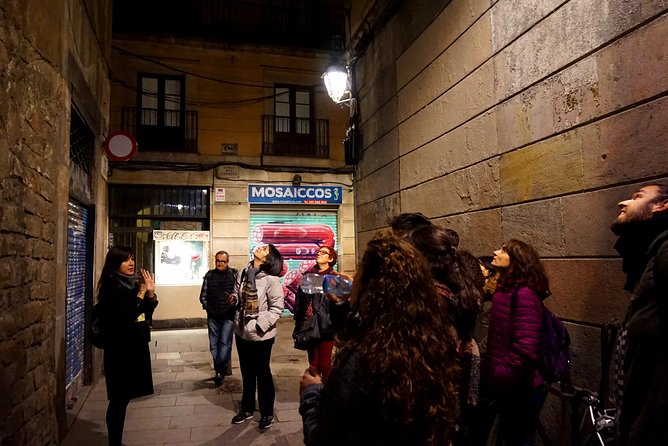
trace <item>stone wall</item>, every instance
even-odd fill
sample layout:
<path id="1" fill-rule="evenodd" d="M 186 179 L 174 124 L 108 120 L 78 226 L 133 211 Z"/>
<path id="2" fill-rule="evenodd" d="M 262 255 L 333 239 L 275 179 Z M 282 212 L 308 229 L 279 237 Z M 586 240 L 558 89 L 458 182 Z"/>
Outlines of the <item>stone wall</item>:
<path id="1" fill-rule="evenodd" d="M 67 155 L 62 153 L 65 142 L 61 127 L 67 128 L 67 116 L 60 116 L 61 110 L 68 110 L 66 83 L 8 17 L 9 11 L 3 8 L 0 12 L 1 36 L 0 66 L 4 67 L 0 76 L 2 137 L 0 141 L 2 156 L 0 189 L 2 196 L 0 250 L 1 286 L 0 317 L 1 383 L 0 421 L 4 444 L 46 444 L 56 442 L 58 433 L 55 403 L 57 393 L 54 354 L 55 287 L 56 281 L 55 267 L 56 253 L 55 239 L 56 185 L 66 168 Z"/>
<path id="2" fill-rule="evenodd" d="M 623 278 L 609 225 L 617 212 L 617 203 L 646 181 L 665 180 L 668 175 L 668 58 L 668 1 L 605 0 L 485 1 L 476 0 L 396 2 L 379 0 L 374 3 L 398 9 L 384 22 L 374 6 L 376 20 L 353 22 L 352 48 L 358 58 L 354 70 L 360 103 L 364 148 L 356 179 L 359 251 L 377 229 L 386 226 L 391 215 L 417 211 L 460 232 L 462 246 L 477 255 L 488 254 L 512 237 L 533 243 L 543 257 L 550 277 L 553 296 L 546 304 L 568 322 L 573 339 L 575 384 L 597 391 L 600 379 L 600 325 L 622 319 L 628 299 L 622 291 Z M 551 430 L 565 429 L 565 417 L 553 417 Z"/>
<path id="3" fill-rule="evenodd" d="M 64 322 L 67 238 L 67 202 L 69 194 L 69 132 L 73 85 L 85 86 L 89 93 L 79 95 L 81 99 L 74 102 L 90 116 L 97 116 L 99 127 L 107 111 L 102 108 L 104 84 L 108 82 L 106 70 L 99 71 L 100 52 L 82 53 L 99 45 L 80 1 L 27 0 L 20 2 L 0 0 L 0 163 L 0 395 L 0 443 L 4 445 L 33 445 L 56 444 L 65 428 L 64 368 Z M 107 1 L 87 2 L 91 11 L 109 19 Z M 84 33 L 74 33 L 82 29 L 72 23 L 88 23 Z M 79 54 L 67 64 L 66 54 Z M 93 126 L 96 134 L 101 128 Z M 96 78 L 96 85 L 89 82 Z"/>

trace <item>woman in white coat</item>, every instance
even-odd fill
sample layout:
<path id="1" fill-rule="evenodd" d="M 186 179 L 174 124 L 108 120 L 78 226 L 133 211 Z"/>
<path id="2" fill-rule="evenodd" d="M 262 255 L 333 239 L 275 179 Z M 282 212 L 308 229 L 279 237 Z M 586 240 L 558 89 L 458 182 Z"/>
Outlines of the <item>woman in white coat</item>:
<path id="1" fill-rule="evenodd" d="M 278 278 L 283 266 L 282 257 L 274 245 L 261 244 L 253 251 L 253 259 L 242 272 L 240 281 L 236 284 L 235 291 L 239 308 L 236 315 L 235 325 L 236 343 L 243 384 L 243 390 L 240 410 L 232 419 L 232 424 L 240 424 L 252 418 L 255 410 L 255 394 L 257 389 L 260 417 L 259 429 L 268 429 L 273 423 L 273 411 L 275 392 L 270 366 L 271 352 L 276 334 L 276 323 L 281 316 L 284 308 L 283 288 Z"/>

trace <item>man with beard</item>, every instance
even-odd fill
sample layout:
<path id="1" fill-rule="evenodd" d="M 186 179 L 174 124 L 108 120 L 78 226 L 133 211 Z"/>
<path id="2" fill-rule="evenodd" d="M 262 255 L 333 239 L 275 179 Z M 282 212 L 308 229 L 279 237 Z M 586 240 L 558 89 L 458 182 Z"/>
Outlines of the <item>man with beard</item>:
<path id="1" fill-rule="evenodd" d="M 624 287 L 632 295 L 620 339 L 621 352 L 618 382 L 622 383 L 619 402 L 619 441 L 622 446 L 637 446 L 668 445 L 668 184 L 650 184 L 639 189 L 630 199 L 619 202 L 620 213 L 612 225 L 612 231 L 620 237 L 614 246 L 623 259 L 622 268 L 628 278 Z"/>

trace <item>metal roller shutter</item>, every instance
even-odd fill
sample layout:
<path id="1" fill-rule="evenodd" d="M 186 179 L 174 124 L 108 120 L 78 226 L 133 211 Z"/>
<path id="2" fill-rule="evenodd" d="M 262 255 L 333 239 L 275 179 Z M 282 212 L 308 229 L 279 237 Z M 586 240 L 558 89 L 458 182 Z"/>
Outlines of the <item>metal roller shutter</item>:
<path id="1" fill-rule="evenodd" d="M 78 391 L 82 384 L 84 363 L 84 333 L 86 288 L 88 271 L 87 258 L 87 252 L 88 246 L 86 237 L 88 222 L 88 209 L 70 200 L 68 204 L 68 239 L 67 262 L 67 287 L 66 320 L 66 393 L 68 399 Z"/>
<path id="2" fill-rule="evenodd" d="M 294 307 L 294 295 L 301 279 L 301 274 L 315 264 L 315 256 L 319 246 L 326 245 L 332 246 L 339 252 L 338 241 L 337 212 L 302 209 L 293 211 L 251 211 L 249 244 L 251 254 L 258 243 L 266 243 L 275 245 L 284 258 L 284 275 L 280 278 L 284 288 L 285 304 L 285 316 L 290 316 Z"/>

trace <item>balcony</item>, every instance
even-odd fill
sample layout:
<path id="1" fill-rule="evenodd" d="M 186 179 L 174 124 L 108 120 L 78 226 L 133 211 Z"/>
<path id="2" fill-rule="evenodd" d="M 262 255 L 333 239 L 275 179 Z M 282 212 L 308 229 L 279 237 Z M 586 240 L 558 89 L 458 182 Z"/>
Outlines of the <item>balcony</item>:
<path id="1" fill-rule="evenodd" d="M 291 156 L 298 157 L 329 158 L 329 121 L 324 119 L 293 118 L 273 115 L 263 115 L 263 134 L 262 149 L 263 155 Z"/>
<path id="2" fill-rule="evenodd" d="M 149 151 L 195 153 L 198 151 L 198 113 L 194 111 L 188 111 L 170 110 L 160 111 L 156 109 L 139 109 L 135 107 L 122 107 L 121 125 L 123 130 L 131 132 L 137 139 L 139 151 Z"/>

